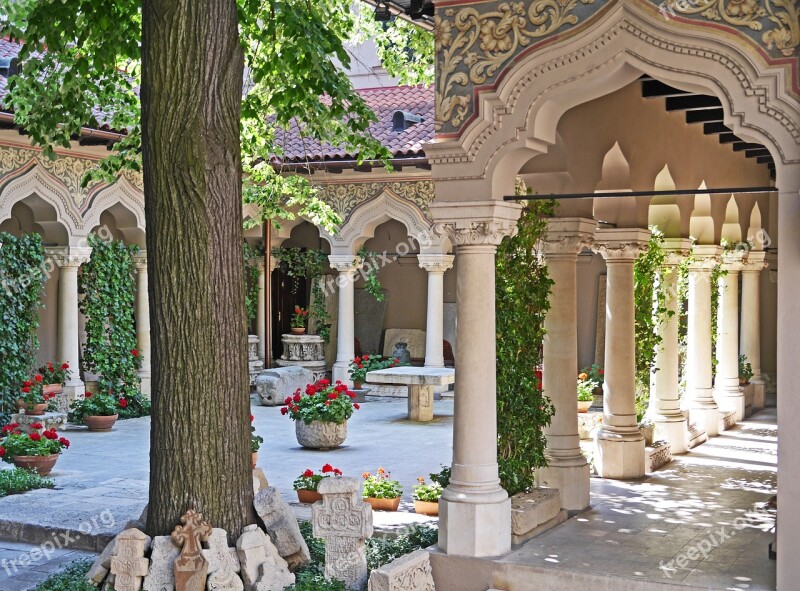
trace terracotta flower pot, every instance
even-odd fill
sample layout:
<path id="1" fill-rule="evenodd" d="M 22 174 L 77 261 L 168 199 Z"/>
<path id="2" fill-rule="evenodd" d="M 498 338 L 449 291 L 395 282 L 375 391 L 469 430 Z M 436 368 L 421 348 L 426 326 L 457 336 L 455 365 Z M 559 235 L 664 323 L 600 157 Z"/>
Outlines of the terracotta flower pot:
<path id="1" fill-rule="evenodd" d="M 579 401 L 581 400 L 577 401 L 577 408 L 579 413 L 586 413 L 592 405 L 593 404 L 593 400 L 585 401 Z"/>
<path id="2" fill-rule="evenodd" d="M 340 425 L 332 422 L 314 421 L 308 424 L 301 420 L 295 420 L 296 436 L 299 444 L 304 447 L 312 449 L 330 449 L 340 447 L 345 440 L 347 435 L 347 423 L 346 421 Z"/>
<path id="3" fill-rule="evenodd" d="M 258 455 L 257 451 L 251 453 L 251 469 L 255 469 L 257 464 Z"/>
<path id="4" fill-rule="evenodd" d="M 39 403 L 37 404 L 27 404 L 25 407 L 25 415 L 38 416 L 44 415 L 47 407 L 47 403 Z"/>
<path id="5" fill-rule="evenodd" d="M 13 462 L 15 466 L 22 468 L 35 470 L 40 476 L 46 476 L 50 474 L 59 457 L 60 454 L 51 454 L 53 455 L 41 456 L 15 456 Z"/>
<path id="6" fill-rule="evenodd" d="M 118 418 L 117 414 L 109 416 L 88 416 L 84 418 L 84 421 L 89 430 L 89 431 L 98 432 L 110 431 Z"/>
<path id="7" fill-rule="evenodd" d="M 439 502 L 434 502 L 414 500 L 414 504 L 415 512 L 419 514 L 431 516 L 438 516 L 439 510 Z"/>
<path id="8" fill-rule="evenodd" d="M 400 497 L 390 499 L 382 498 L 364 497 L 363 501 L 371 505 L 373 510 L 380 511 L 397 511 L 401 500 Z"/>
<path id="9" fill-rule="evenodd" d="M 358 390 L 362 389 L 362 382 L 358 381 L 354 381 L 354 385 L 353 388 L 354 390 Z"/>
<path id="10" fill-rule="evenodd" d="M 293 327 L 291 327 L 291 334 L 296 335 L 300 335 L 305 334 L 306 329 L 303 327 L 299 328 Z"/>
<path id="11" fill-rule="evenodd" d="M 43 386 L 43 394 L 59 393 L 63 391 L 63 385 L 59 383 L 60 384 L 50 384 Z"/>
<path id="12" fill-rule="evenodd" d="M 316 491 L 303 489 L 296 490 L 299 502 L 307 504 L 312 504 L 318 501 L 323 500 L 321 494 Z"/>

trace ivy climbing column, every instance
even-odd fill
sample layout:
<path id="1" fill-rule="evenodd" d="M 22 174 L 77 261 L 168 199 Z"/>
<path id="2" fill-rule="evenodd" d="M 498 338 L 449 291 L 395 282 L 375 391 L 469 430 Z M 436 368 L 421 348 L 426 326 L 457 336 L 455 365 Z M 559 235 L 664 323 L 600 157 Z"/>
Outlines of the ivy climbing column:
<path id="1" fill-rule="evenodd" d="M 576 401 L 576 373 L 578 364 L 576 266 L 578 253 L 592 242 L 596 225 L 595 220 L 579 218 L 554 218 L 548 221 L 544 252 L 548 273 L 553 282 L 550 297 L 550 307 L 544 323 L 546 333 L 543 345 L 543 389 L 556 409 L 550 424 L 543 429 L 547 438 L 546 454 L 548 465 L 537 472 L 543 486 L 558 488 L 561 494 L 562 509 L 581 510 L 589 506 L 590 499 L 589 482 L 590 474 L 588 461 L 580 450 Z"/>
<path id="2" fill-rule="evenodd" d="M 454 256 L 445 254 L 419 254 L 418 258 L 419 266 L 427 271 L 427 298 L 425 367 L 444 367 L 443 344 L 444 300 L 444 272 L 453 267 Z"/>
<path id="3" fill-rule="evenodd" d="M 686 365 L 687 379 L 686 391 L 689 399 L 690 422 L 705 430 L 708 437 L 719 435 L 719 410 L 713 396 L 712 379 L 711 299 L 712 295 L 711 272 L 723 250 L 720 246 L 710 245 L 696 245 L 693 249 L 693 260 L 689 268 L 687 343 L 687 361 Z"/>
<path id="4" fill-rule="evenodd" d="M 656 350 L 655 370 L 651 371 L 650 384 L 650 400 L 648 415 L 655 424 L 654 440 L 665 440 L 669 442 L 673 454 L 685 453 L 688 449 L 688 434 L 686 418 L 680 408 L 679 385 L 679 352 L 678 265 L 691 248 L 691 240 L 679 238 L 666 238 L 665 243 L 665 269 L 658 278 L 666 294 L 665 306 L 667 310 L 663 322 L 657 324 L 656 329 L 661 337 L 661 341 Z"/>
<path id="5" fill-rule="evenodd" d="M 136 338 L 141 366 L 138 372 L 141 382 L 141 393 L 150 399 L 151 393 L 151 355 L 150 322 L 147 263 L 146 252 L 134 257 L 136 268 L 136 309 L 135 313 L 136 323 Z"/>
<path id="6" fill-rule="evenodd" d="M 72 369 L 71 379 L 64 384 L 64 393 L 68 401 L 83 397 L 85 393 L 85 383 L 80 379 L 79 332 L 78 282 L 78 271 L 81 265 L 89 260 L 91 253 L 91 248 L 81 247 L 65 247 L 52 257 L 59 268 L 58 299 L 58 337 L 57 341 L 58 357 L 60 361 L 67 362 Z"/>
<path id="7" fill-rule="evenodd" d="M 753 411 L 763 408 L 765 404 L 765 385 L 761 370 L 761 335 L 760 316 L 761 312 L 760 299 L 760 278 L 762 270 L 766 267 L 766 252 L 753 250 L 747 253 L 741 274 L 742 276 L 740 353 L 745 355 L 753 370 L 753 375 L 750 381 L 754 388 Z"/>
<path id="8" fill-rule="evenodd" d="M 739 387 L 739 374 L 738 369 L 739 349 L 739 274 L 741 270 L 743 253 L 739 251 L 735 251 L 722 254 L 722 268 L 726 273 L 719 277 L 718 284 L 719 310 L 718 314 L 717 360 L 717 368 L 714 384 L 714 392 L 718 405 L 728 411 L 733 410 L 736 422 L 744 420 L 745 406 L 744 394 Z"/>
<path id="9" fill-rule="evenodd" d="M 354 347 L 355 332 L 354 325 L 354 292 L 355 274 L 361 266 L 361 259 L 354 255 L 345 254 L 343 255 L 329 255 L 330 266 L 338 272 L 337 282 L 338 290 L 338 320 L 337 343 L 337 357 L 332 369 L 332 376 L 334 381 L 339 380 L 352 386 L 349 374 L 349 366 L 355 356 Z"/>
<path id="10" fill-rule="evenodd" d="M 268 348 L 267 343 L 267 332 L 265 308 L 265 293 L 266 279 L 265 268 L 266 264 L 264 259 L 260 257 L 255 262 L 258 269 L 258 290 L 256 320 L 256 333 L 259 340 L 257 350 L 258 358 L 265 361 Z"/>
<path id="11" fill-rule="evenodd" d="M 602 425 L 596 436 L 596 465 L 600 477 L 618 479 L 639 478 L 645 475 L 645 443 L 637 422 L 635 398 L 635 329 L 634 264 L 639 254 L 648 241 L 649 231 L 641 229 L 598 229 L 595 234 L 596 249 L 602 254 L 607 266 L 606 333 L 605 341 L 604 408 Z"/>

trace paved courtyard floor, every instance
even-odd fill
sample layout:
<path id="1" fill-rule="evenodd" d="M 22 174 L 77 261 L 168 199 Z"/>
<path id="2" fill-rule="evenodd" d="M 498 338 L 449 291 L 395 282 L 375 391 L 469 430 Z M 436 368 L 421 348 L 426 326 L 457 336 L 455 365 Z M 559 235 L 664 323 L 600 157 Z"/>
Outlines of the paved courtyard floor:
<path id="1" fill-rule="evenodd" d="M 775 410 L 766 411 L 674 461 L 643 482 L 618 482 L 592 478 L 592 508 L 512 552 L 503 562 L 637 579 L 716 589 L 774 589 L 774 563 L 766 558 L 771 517 L 749 517 L 746 527 L 735 530 L 734 519 L 748 515 L 749 508 L 776 493 L 776 441 Z M 16 558 L 43 543 L 63 541 L 65 530 L 73 532 L 69 545 L 51 558 L 8 574 L 0 567 L 0 591 L 25 591 L 64 563 L 100 549 L 106 537 L 140 514 L 148 495 L 149 418 L 119 422 L 111 433 L 68 432 L 73 445 L 62 457 L 53 474 L 58 489 L 34 491 L 0 499 L 0 541 L 0 560 Z M 418 476 L 425 476 L 451 461 L 453 400 L 436 401 L 436 420 L 422 425 L 405 420 L 406 400 L 380 399 L 365 403 L 350 421 L 345 447 L 325 452 L 305 450 L 296 443 L 293 422 L 279 413 L 279 409 L 253 405 L 257 433 L 264 437 L 258 464 L 289 501 L 297 500 L 290 483 L 305 468 L 317 469 L 328 462 L 353 477 L 383 466 L 405 486 L 401 514 L 376 513 L 376 525 L 386 528 L 403 526 L 421 519 L 412 514 L 411 491 Z M 706 555 L 678 566 L 666 578 L 658 565 L 712 544 Z M 720 527 L 731 530 L 725 540 L 717 541 Z M 296 506 L 297 514 L 311 516 L 307 507 Z"/>

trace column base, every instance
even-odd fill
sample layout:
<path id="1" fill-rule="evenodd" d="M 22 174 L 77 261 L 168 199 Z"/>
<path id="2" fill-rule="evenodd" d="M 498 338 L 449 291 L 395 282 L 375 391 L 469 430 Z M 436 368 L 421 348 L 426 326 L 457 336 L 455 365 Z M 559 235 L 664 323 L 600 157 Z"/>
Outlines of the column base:
<path id="1" fill-rule="evenodd" d="M 86 391 L 85 384 L 79 380 L 78 382 L 68 383 L 63 386 L 63 394 L 66 398 L 69 404 L 77 399 L 84 399 Z"/>
<path id="2" fill-rule="evenodd" d="M 735 419 L 737 423 L 742 421 L 745 416 L 745 408 L 746 404 L 744 394 L 737 385 L 735 390 L 727 388 L 715 391 L 715 398 L 720 409 L 727 411 L 734 411 L 735 415 Z"/>
<path id="3" fill-rule="evenodd" d="M 757 382 L 751 381 L 753 388 L 753 403 L 752 407 L 754 412 L 765 408 L 765 403 L 766 385 L 763 381 Z"/>
<path id="4" fill-rule="evenodd" d="M 590 504 L 590 468 L 587 460 L 581 454 L 581 458 L 577 458 L 570 466 L 550 458 L 548 466 L 537 470 L 537 477 L 540 485 L 549 488 L 556 488 L 560 490 L 562 509 L 579 511 L 588 508 Z"/>
<path id="5" fill-rule="evenodd" d="M 595 448 L 596 456 L 595 463 L 598 474 L 603 478 L 618 479 L 633 479 L 645 477 L 645 444 L 644 439 L 640 431 L 622 432 L 611 431 L 601 428 L 598 432 L 595 439 Z"/>
<path id="6" fill-rule="evenodd" d="M 354 386 L 352 380 L 350 380 L 349 371 L 350 362 L 337 362 L 332 366 L 332 380 L 334 383 L 338 380 L 350 387 Z"/>
<path id="7" fill-rule="evenodd" d="M 653 419 L 655 425 L 654 432 L 654 441 L 664 440 L 670 443 L 670 449 L 672 454 L 682 454 L 688 452 L 688 427 L 687 420 L 682 414 L 675 417 L 665 416 L 655 416 Z"/>
<path id="8" fill-rule="evenodd" d="M 408 409 L 408 419 L 412 421 L 425 422 L 433 420 L 433 405 L 434 397 L 433 386 L 423 385 L 408 385 L 408 399 L 407 403 Z"/>
<path id="9" fill-rule="evenodd" d="M 478 504 L 439 499 L 439 533 L 438 546 L 441 551 L 449 555 L 476 557 L 493 557 L 503 555 L 511 550 L 511 500 L 507 496 L 503 501 Z"/>
<path id="10" fill-rule="evenodd" d="M 148 399 L 151 399 L 152 388 L 151 383 L 151 376 L 150 372 L 145 374 L 139 374 L 140 382 L 140 390 L 142 395 Z"/>
<path id="11" fill-rule="evenodd" d="M 713 406 L 694 407 L 690 408 L 690 420 L 704 430 L 709 438 L 719 435 L 719 410 L 715 403 Z"/>

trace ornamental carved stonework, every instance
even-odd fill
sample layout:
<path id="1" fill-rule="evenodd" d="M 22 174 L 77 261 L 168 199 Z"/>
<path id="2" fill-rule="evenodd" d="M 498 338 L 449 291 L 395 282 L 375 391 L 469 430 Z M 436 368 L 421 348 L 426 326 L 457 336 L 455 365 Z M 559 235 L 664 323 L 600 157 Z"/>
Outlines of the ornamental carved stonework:
<path id="1" fill-rule="evenodd" d="M 433 229 L 436 234 L 447 235 L 455 246 L 476 246 L 481 245 L 498 246 L 502 241 L 504 237 L 512 235 L 516 229 L 516 223 L 508 220 L 501 221 L 479 221 L 471 222 L 465 226 L 461 226 L 451 223 L 441 223 L 435 224 Z"/>
<path id="2" fill-rule="evenodd" d="M 429 206 L 435 197 L 433 181 L 429 180 L 419 180 L 415 181 L 377 182 L 367 183 L 327 184 L 318 186 L 318 197 L 330 205 L 341 217 L 343 221 L 343 225 L 347 223 L 353 211 L 358 205 L 377 197 L 387 191 L 416 205 L 427 219 L 430 219 Z"/>

